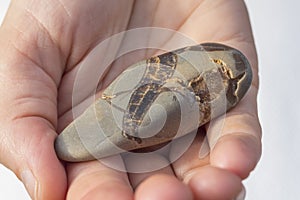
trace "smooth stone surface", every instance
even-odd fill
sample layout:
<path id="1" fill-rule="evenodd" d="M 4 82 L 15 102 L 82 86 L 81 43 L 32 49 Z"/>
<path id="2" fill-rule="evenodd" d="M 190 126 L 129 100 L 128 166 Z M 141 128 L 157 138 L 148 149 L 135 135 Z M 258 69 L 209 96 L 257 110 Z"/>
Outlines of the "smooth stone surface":
<path id="1" fill-rule="evenodd" d="M 148 100 L 143 95 L 135 96 L 144 85 L 149 68 L 149 61 L 142 61 L 132 66 L 122 73 L 104 92 L 103 98 L 99 98 L 80 116 L 71 123 L 57 138 L 55 142 L 55 148 L 59 158 L 66 161 L 75 162 L 97 159 L 120 153 L 163 143 L 184 135 L 196 130 L 200 126 L 204 124 L 235 106 L 245 94 L 251 84 L 252 76 L 251 68 L 245 56 L 237 50 L 220 44 L 212 43 L 199 45 L 185 48 L 174 51 L 170 54 L 165 54 L 158 56 L 160 60 L 159 64 L 168 65 L 167 58 L 174 56 L 176 67 L 171 78 L 161 84 L 157 91 L 155 98 Z M 131 119 L 123 118 L 133 116 L 142 110 L 144 112 L 139 119 L 140 123 L 123 123 Z M 123 133 L 124 129 L 133 130 L 132 127 L 136 127 L 133 137 L 139 140 L 126 138 Z M 132 103 L 139 97 L 143 97 L 138 106 L 144 106 L 139 110 L 132 111 Z M 154 75 L 161 73 L 159 66 L 156 71 Z M 149 84 L 153 83 L 148 80 Z M 150 63 L 154 65 L 158 63 Z M 168 90 L 161 89 L 168 88 Z"/>

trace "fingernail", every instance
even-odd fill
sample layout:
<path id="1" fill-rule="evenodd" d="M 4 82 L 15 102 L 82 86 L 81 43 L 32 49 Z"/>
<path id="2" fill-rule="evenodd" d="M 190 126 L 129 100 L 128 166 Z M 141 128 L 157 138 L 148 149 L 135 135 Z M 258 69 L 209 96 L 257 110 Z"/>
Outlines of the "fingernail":
<path id="1" fill-rule="evenodd" d="M 243 186 L 241 191 L 234 200 L 244 200 L 246 195 L 246 191 L 244 187 L 245 186 Z"/>
<path id="2" fill-rule="evenodd" d="M 37 190 L 38 186 L 37 182 L 35 178 L 30 170 L 26 170 L 21 173 L 21 179 L 23 183 L 24 184 L 27 191 L 32 199 L 37 199 Z"/>

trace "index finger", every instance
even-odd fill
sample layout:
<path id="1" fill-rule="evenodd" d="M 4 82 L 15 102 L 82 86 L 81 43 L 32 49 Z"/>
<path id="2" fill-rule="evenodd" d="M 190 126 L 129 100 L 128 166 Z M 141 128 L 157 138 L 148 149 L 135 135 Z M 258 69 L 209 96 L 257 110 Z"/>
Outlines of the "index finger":
<path id="1" fill-rule="evenodd" d="M 231 171 L 244 179 L 255 167 L 261 155 L 261 129 L 257 114 L 257 107 L 256 103 L 257 89 L 253 85 L 242 101 L 232 110 L 227 114 L 223 123 L 221 119 L 215 120 L 210 126 L 209 132 L 212 133 L 208 139 L 212 149 L 210 155 L 210 161 L 213 166 Z M 218 132 L 220 126 L 222 126 L 222 131 L 220 135 L 215 134 Z"/>

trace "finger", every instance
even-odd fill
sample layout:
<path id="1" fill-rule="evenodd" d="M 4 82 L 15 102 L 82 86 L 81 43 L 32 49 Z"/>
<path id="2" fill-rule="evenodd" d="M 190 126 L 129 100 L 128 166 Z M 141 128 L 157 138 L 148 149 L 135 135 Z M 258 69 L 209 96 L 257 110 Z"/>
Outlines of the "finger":
<path id="1" fill-rule="evenodd" d="M 210 156 L 208 152 L 204 157 L 200 150 L 205 144 L 205 130 L 200 128 L 195 139 L 191 145 L 183 155 L 177 160 L 173 164 L 174 173 L 175 172 L 177 177 L 185 183 L 188 184 L 192 191 L 195 199 L 233 199 L 241 190 L 241 178 L 229 171 L 228 171 L 210 166 Z M 172 152 L 175 151 L 176 152 L 177 145 L 172 148 L 170 156 L 172 156 Z"/>
<path id="2" fill-rule="evenodd" d="M 133 188 L 136 188 L 142 181 L 155 174 L 167 174 L 173 176 L 174 176 L 174 174 L 169 161 L 166 157 L 161 154 L 157 152 L 151 152 L 153 153 L 139 154 L 133 154 L 129 153 L 129 154 L 123 157 L 123 159 L 125 163 L 129 178 L 131 184 Z"/>
<path id="3" fill-rule="evenodd" d="M 69 190 L 67 195 L 67 199 L 73 200 L 82 199 L 101 199 L 112 200 L 121 198 L 125 200 L 133 199 L 133 192 L 126 173 L 115 169 L 111 168 L 113 166 L 119 169 L 123 169 L 124 171 L 124 166 L 122 160 L 118 155 L 113 157 L 107 158 L 100 161 L 93 161 L 80 163 L 68 164 L 67 170 L 68 174 Z"/>
<path id="4" fill-rule="evenodd" d="M 226 170 L 210 166 L 196 168 L 190 171 L 185 175 L 184 180 L 189 186 L 194 194 L 195 199 L 204 199 L 208 200 L 221 199 L 235 199 L 239 194 L 242 191 L 243 187 L 241 182 L 241 178 L 234 174 Z"/>
<path id="5" fill-rule="evenodd" d="M 51 199 L 55 200 L 64 199 L 66 191 L 67 181 L 64 168 L 57 158 L 53 146 L 54 141 L 56 134 L 43 119 L 32 117 L 27 117 L 29 118 L 16 120 L 14 122 L 3 127 L 7 132 L 1 131 L 0 137 L 1 135 L 0 162 L 13 171 L 24 184 L 32 199 Z"/>
<path id="6" fill-rule="evenodd" d="M 8 12 L 8 14 L 0 30 L 0 86 L 0 91 L 1 95 L 0 102 L 0 122 L 1 126 L 0 135 L 0 162 L 12 170 L 25 185 L 32 199 L 64 199 L 66 191 L 67 181 L 64 168 L 57 158 L 54 149 L 55 128 L 57 121 L 57 110 L 56 101 L 57 85 L 59 81 L 62 70 L 60 62 L 61 58 L 59 53 L 56 54 L 58 48 L 53 44 L 48 32 L 41 28 L 41 22 L 33 19 L 32 13 L 28 10 L 23 9 L 23 5 L 13 1 Z"/>
<path id="7" fill-rule="evenodd" d="M 186 174 L 187 174 L 192 170 L 196 168 L 199 168 L 208 165 L 210 161 L 209 152 L 205 156 L 201 156 L 201 159 L 200 156 L 200 148 L 201 150 L 204 144 L 205 146 L 205 133 L 206 135 L 204 128 L 199 128 L 197 134 L 192 143 L 189 147 L 182 155 L 182 156 L 172 163 L 174 172 L 178 178 L 178 179 L 183 180 L 185 179 Z M 179 146 L 183 138 L 179 138 L 177 142 L 173 143 L 170 153 L 170 157 L 172 160 L 173 155 L 177 153 L 178 151 Z"/>
<path id="8" fill-rule="evenodd" d="M 2 86 L 1 89 L 0 107 L 2 111 L 0 114 L 0 122 L 1 126 L 0 135 L 1 139 L 0 150 L 0 162 L 12 170 L 25 185 L 29 193 L 33 199 L 64 199 L 66 188 L 66 176 L 62 165 L 57 158 L 54 149 L 54 140 L 56 136 L 55 130 L 56 118 L 56 87 L 49 76 L 42 70 L 32 64 L 32 62 L 27 63 L 25 58 L 16 53 L 19 57 L 14 54 L 10 55 L 14 58 L 14 62 L 6 58 L 0 59 L 4 63 L 1 68 L 1 75 L 0 82 Z"/>
<path id="9" fill-rule="evenodd" d="M 141 183 L 138 187 L 135 194 L 135 199 L 138 200 L 149 200 L 153 199 L 160 200 L 170 199 L 175 200 L 183 200 L 181 199 L 189 200 L 193 199 L 193 197 L 192 193 L 188 187 L 173 176 L 168 175 L 164 174 L 157 174 L 153 176 L 152 176 Z"/>
<path id="10" fill-rule="evenodd" d="M 257 117 L 256 98 L 257 91 L 253 86 L 243 100 L 231 111 L 227 114 L 224 122 L 218 119 L 210 125 L 209 132 L 212 133 L 209 139 L 212 149 L 210 156 L 210 163 L 214 166 L 231 171 L 242 178 L 246 178 L 256 165 L 261 155 L 261 128 Z M 220 129 L 222 126 L 221 134 L 216 134 Z"/>

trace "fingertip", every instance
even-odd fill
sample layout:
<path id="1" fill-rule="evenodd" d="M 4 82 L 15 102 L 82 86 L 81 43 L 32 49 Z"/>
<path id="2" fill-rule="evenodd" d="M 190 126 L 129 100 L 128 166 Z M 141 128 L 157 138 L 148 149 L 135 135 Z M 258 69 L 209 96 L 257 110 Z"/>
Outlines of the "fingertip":
<path id="1" fill-rule="evenodd" d="M 4 150 L 6 155 L 3 159 L 5 165 L 12 170 L 23 183 L 32 199 L 47 199 L 52 200 L 64 199 L 67 188 L 67 180 L 64 167 L 57 157 L 54 148 L 54 141 L 56 134 L 54 130 L 50 128 L 48 124 L 42 120 L 32 117 L 34 118 L 29 118 L 17 120 L 11 125 L 11 131 Z M 11 154 L 7 154 L 8 151 Z"/>
<path id="2" fill-rule="evenodd" d="M 67 187 L 67 181 L 66 176 L 64 172 L 64 167 L 55 167 L 56 163 L 49 164 L 48 161 L 41 161 L 40 166 L 44 166 L 48 165 L 48 167 L 44 167 L 44 170 L 39 170 L 34 167 L 30 169 L 24 169 L 20 174 L 20 178 L 24 185 L 28 193 L 32 199 L 47 199 L 52 200 L 64 199 L 66 193 Z"/>
<path id="3" fill-rule="evenodd" d="M 44 137 L 40 140 L 40 145 L 35 149 L 35 153 L 28 153 L 24 156 L 29 156 L 25 159 L 27 162 L 27 168 L 23 169 L 20 173 L 20 177 L 32 199 L 47 199 L 52 200 L 64 199 L 66 194 L 67 188 L 67 179 L 64 166 L 62 164 L 58 159 L 56 155 L 53 147 L 54 137 L 50 136 L 50 138 Z"/>
<path id="4" fill-rule="evenodd" d="M 183 183 L 177 179 L 173 176 L 168 175 L 164 174 L 158 174 L 150 177 L 142 182 L 137 188 L 135 195 L 135 200 L 139 200 L 166 199 L 179 200 L 185 199 L 186 200 L 192 200 L 193 196 L 191 191 L 188 186 Z"/>
<path id="5" fill-rule="evenodd" d="M 71 163 L 67 165 L 68 178 L 69 182 L 69 188 L 66 199 L 76 200 L 79 199 L 105 199 L 107 200 L 120 199 L 120 197 L 125 200 L 133 199 L 132 189 L 129 183 L 127 175 L 125 172 L 119 171 L 109 167 L 107 162 L 104 162 L 96 160 L 92 161 L 77 163 Z M 110 157 L 105 159 L 116 163 L 118 161 L 121 166 L 121 161 L 120 157 L 114 156 L 116 157 Z"/>
<path id="6" fill-rule="evenodd" d="M 228 170 L 234 173 L 243 179 L 245 179 L 253 169 L 254 169 L 260 158 L 261 152 L 261 148 L 260 142 L 253 136 L 242 133 L 238 134 L 234 134 L 223 136 L 218 142 L 211 153 L 211 165 L 220 168 Z"/>
<path id="7" fill-rule="evenodd" d="M 204 199 L 208 200 L 223 199 L 234 199 L 239 193 L 242 189 L 242 185 L 241 180 L 238 176 L 228 171 L 210 166 L 206 166 L 208 167 L 198 168 L 192 171 L 186 176 L 185 181 L 190 187 L 194 195 L 195 199 Z"/>

